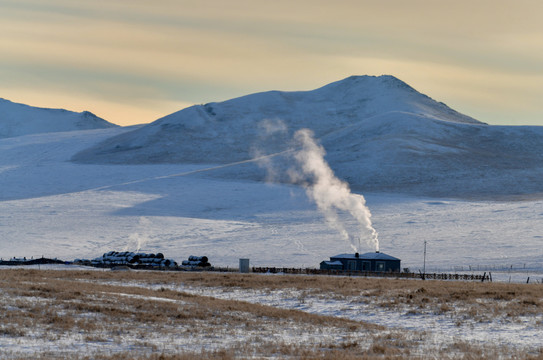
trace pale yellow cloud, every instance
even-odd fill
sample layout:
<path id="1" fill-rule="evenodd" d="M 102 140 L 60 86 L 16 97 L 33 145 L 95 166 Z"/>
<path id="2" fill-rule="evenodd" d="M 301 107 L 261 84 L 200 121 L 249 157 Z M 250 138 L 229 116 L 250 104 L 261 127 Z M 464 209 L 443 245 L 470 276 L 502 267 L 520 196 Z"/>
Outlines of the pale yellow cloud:
<path id="1" fill-rule="evenodd" d="M 172 104 L 188 104 L 222 100 L 256 91 L 275 89 L 294 90 L 311 89 L 353 74 L 392 74 L 431 96 L 473 116 L 483 114 L 488 122 L 505 122 L 514 117 L 516 123 L 543 123 L 543 111 L 539 100 L 543 94 L 541 82 L 543 54 L 543 2 L 532 0 L 437 1 L 433 0 L 341 0 L 333 2 L 321 0 L 277 1 L 243 0 L 159 0 L 151 2 L 142 0 L 104 0 L 86 1 L 60 0 L 0 0 L 0 83 L 3 89 L 0 97 L 15 97 L 30 104 L 44 94 L 40 106 L 47 100 L 54 104 L 88 104 L 85 109 L 112 115 L 111 121 L 124 124 L 151 121 L 172 111 Z"/>

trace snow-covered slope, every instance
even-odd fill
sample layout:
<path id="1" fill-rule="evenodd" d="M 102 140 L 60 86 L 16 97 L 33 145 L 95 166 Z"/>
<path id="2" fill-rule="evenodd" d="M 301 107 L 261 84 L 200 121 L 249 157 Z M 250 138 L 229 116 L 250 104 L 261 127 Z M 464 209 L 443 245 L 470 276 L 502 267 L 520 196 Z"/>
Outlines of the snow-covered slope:
<path id="1" fill-rule="evenodd" d="M 391 112 L 368 120 L 364 123 L 340 130 L 321 139 L 328 152 L 328 159 L 337 174 L 349 182 L 354 189 L 361 191 L 395 192 L 438 197 L 451 197 L 501 199 L 511 196 L 526 195 L 541 196 L 543 192 L 543 164 L 543 127 L 494 126 L 446 122 L 413 114 Z"/>
<path id="2" fill-rule="evenodd" d="M 238 266 L 238 258 L 251 258 L 251 265 L 287 267 L 306 266 L 318 267 L 319 262 L 334 255 L 351 251 L 349 242 L 341 239 L 337 230 L 330 228 L 314 204 L 308 200 L 303 187 L 284 184 L 268 184 L 237 179 L 201 178 L 202 174 L 217 172 L 217 166 L 206 164 L 192 165 L 172 164 L 118 165 L 79 164 L 67 161 L 73 154 L 108 138 L 133 130 L 129 128 L 119 128 L 40 134 L 0 139 L 0 257 L 25 256 L 58 257 L 62 259 L 93 258 L 112 250 L 135 250 L 139 247 L 148 252 L 160 252 L 179 261 L 191 255 L 207 255 L 213 265 Z M 538 271 L 537 279 L 541 278 L 543 251 L 541 244 L 543 231 L 543 200 L 498 202 L 440 199 L 364 192 L 375 229 L 379 232 L 380 250 L 402 259 L 402 267 L 408 267 L 415 271 L 422 269 L 424 240 L 429 242 L 425 269 L 467 272 L 472 268 L 491 269 L 494 277 L 498 269 L 505 269 L 507 278 L 511 267 L 519 271 L 517 279 L 526 282 L 527 271 Z M 354 227 L 354 220 L 343 212 L 338 215 Z"/>
<path id="3" fill-rule="evenodd" d="M 328 152 L 327 160 L 338 176 L 348 181 L 351 187 L 359 191 L 395 192 L 423 195 L 457 197 L 491 197 L 543 193 L 543 182 L 537 180 L 543 177 L 543 127 L 521 127 L 491 126 L 459 113 L 419 92 L 392 76 L 353 76 L 312 91 L 298 92 L 286 92 L 274 91 L 249 95 L 223 102 L 195 106 L 176 112 L 139 129 L 116 136 L 78 154 L 73 159 L 78 162 L 131 164 L 154 163 L 229 163 L 243 161 L 259 155 L 279 153 L 291 147 L 292 133 L 301 128 L 310 128 Z M 259 180 L 266 178 L 266 172 L 253 163 L 247 163 L 232 167 L 227 167 L 211 173 L 215 177 Z M 277 181 L 288 181 L 285 170 L 291 165 L 289 155 L 281 154 L 272 159 Z"/>
<path id="4" fill-rule="evenodd" d="M 40 133 L 55 132 L 107 128 L 117 126 L 102 119 L 87 111 L 79 113 L 61 109 L 57 109 L 39 108 L 13 102 L 0 98 L 0 138 L 12 137 L 30 134 Z"/>
<path id="5" fill-rule="evenodd" d="M 298 129 L 309 127 L 319 138 L 335 131 L 359 124 L 369 118 L 392 112 L 413 114 L 446 121 L 468 124 L 482 124 L 477 121 L 459 113 L 417 92 L 406 84 L 391 76 L 354 76 L 312 91 L 298 92 L 287 92 L 273 91 L 254 94 L 219 103 L 192 106 L 162 118 L 136 131 L 118 136 L 77 155 L 74 159 L 81 162 L 142 163 L 227 163 L 251 158 L 255 149 L 271 154 L 288 148 L 290 136 Z M 273 137 L 268 137 L 270 130 L 276 130 L 284 126 L 285 132 L 275 132 Z"/>

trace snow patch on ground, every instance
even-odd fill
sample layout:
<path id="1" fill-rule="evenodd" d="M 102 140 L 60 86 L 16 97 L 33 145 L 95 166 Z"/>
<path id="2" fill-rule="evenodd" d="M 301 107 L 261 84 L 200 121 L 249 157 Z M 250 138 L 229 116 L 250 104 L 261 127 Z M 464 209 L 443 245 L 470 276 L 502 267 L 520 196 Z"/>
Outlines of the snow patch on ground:
<path id="1" fill-rule="evenodd" d="M 112 282 L 111 285 L 128 286 L 148 286 L 154 289 L 166 288 L 177 291 L 220 299 L 242 301 L 285 309 L 297 310 L 319 315 L 342 318 L 385 326 L 390 329 L 402 329 L 418 332 L 425 332 L 428 337 L 426 343 L 434 343 L 443 346 L 450 345 L 458 341 L 464 341 L 481 345 L 490 343 L 504 345 L 509 347 L 536 350 L 540 348 L 540 338 L 543 322 L 543 313 L 536 316 L 519 316 L 513 320 L 503 317 L 479 320 L 475 317 L 459 320 L 456 312 L 462 311 L 454 303 L 450 303 L 451 310 L 447 312 L 437 313 L 422 309 L 415 311 L 405 304 L 396 308 L 389 308 L 378 305 L 377 299 L 362 293 L 358 296 L 340 296 L 336 294 L 326 294 L 312 295 L 311 291 L 292 289 L 256 289 L 216 287 L 193 287 L 182 284 L 170 286 L 166 285 L 143 285 L 132 282 L 125 284 Z M 507 302 L 501 301 L 506 308 Z"/>

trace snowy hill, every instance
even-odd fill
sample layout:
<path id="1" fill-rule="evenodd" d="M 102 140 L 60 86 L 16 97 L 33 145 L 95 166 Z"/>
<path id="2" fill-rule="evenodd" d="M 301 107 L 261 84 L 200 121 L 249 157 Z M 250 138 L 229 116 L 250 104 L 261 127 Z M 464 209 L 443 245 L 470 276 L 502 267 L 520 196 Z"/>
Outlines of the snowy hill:
<path id="1" fill-rule="evenodd" d="M 41 133 L 81 130 L 107 128 L 117 126 L 102 119 L 87 111 L 79 113 L 61 109 L 57 109 L 39 108 L 13 102 L 0 98 L 0 138 L 14 137 L 23 135 Z"/>
<path id="2" fill-rule="evenodd" d="M 364 191 L 394 192 L 441 197 L 449 197 L 503 199 L 510 196 L 527 195 L 542 196 L 543 184 L 540 180 L 543 175 L 543 127 L 524 127 L 477 125 L 446 122 L 412 114 L 388 113 L 347 129 L 343 129 L 321 139 L 328 152 L 328 159 L 337 173 L 349 182 L 355 190 Z"/>
<path id="3" fill-rule="evenodd" d="M 543 175 L 543 127 L 522 127 L 490 126 L 460 113 L 418 92 L 403 82 L 391 76 L 353 76 L 312 91 L 296 92 L 273 91 L 254 94 L 219 103 L 212 103 L 190 107 L 167 116 L 139 129 L 116 136 L 78 154 L 73 158 L 76 162 L 131 164 L 154 163 L 218 163 L 225 164 L 247 160 L 264 154 L 276 154 L 291 148 L 292 133 L 302 128 L 310 128 L 328 152 L 327 159 L 338 176 L 348 181 L 352 188 L 359 191 L 396 192 L 420 195 L 458 197 L 491 197 L 543 193 L 543 183 L 537 180 Z M 217 177 L 259 180 L 266 178 L 266 172 L 253 163 L 216 170 L 212 175 Z M 288 155 L 276 155 L 272 162 L 277 171 L 276 181 L 289 181 L 284 175 L 290 160 Z"/>
<path id="4" fill-rule="evenodd" d="M 354 76 L 313 91 L 297 92 L 287 92 L 273 91 L 254 94 L 219 103 L 192 106 L 162 118 L 137 131 L 121 135 L 77 155 L 74 160 L 84 162 L 142 163 L 227 163 L 252 158 L 254 148 L 267 153 L 283 151 L 288 147 L 288 140 L 297 129 L 308 128 L 315 132 L 317 138 L 360 123 L 370 118 L 392 112 L 415 114 L 445 121 L 469 124 L 482 124 L 477 121 L 459 113 L 417 92 L 406 84 L 391 76 L 372 77 L 368 76 Z M 277 130 L 278 126 L 286 128 L 284 132 L 276 132 L 269 138 L 270 126 Z"/>

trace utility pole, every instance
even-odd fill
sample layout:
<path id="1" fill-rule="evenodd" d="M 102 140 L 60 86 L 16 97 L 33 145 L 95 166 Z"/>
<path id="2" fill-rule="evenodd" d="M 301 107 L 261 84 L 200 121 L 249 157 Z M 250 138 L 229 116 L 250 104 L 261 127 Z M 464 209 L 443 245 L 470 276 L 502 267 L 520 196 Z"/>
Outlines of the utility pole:
<path id="1" fill-rule="evenodd" d="M 423 274 L 425 274 L 425 270 L 426 256 L 426 248 L 427 242 L 425 239 L 424 244 L 424 254 L 423 269 Z"/>

